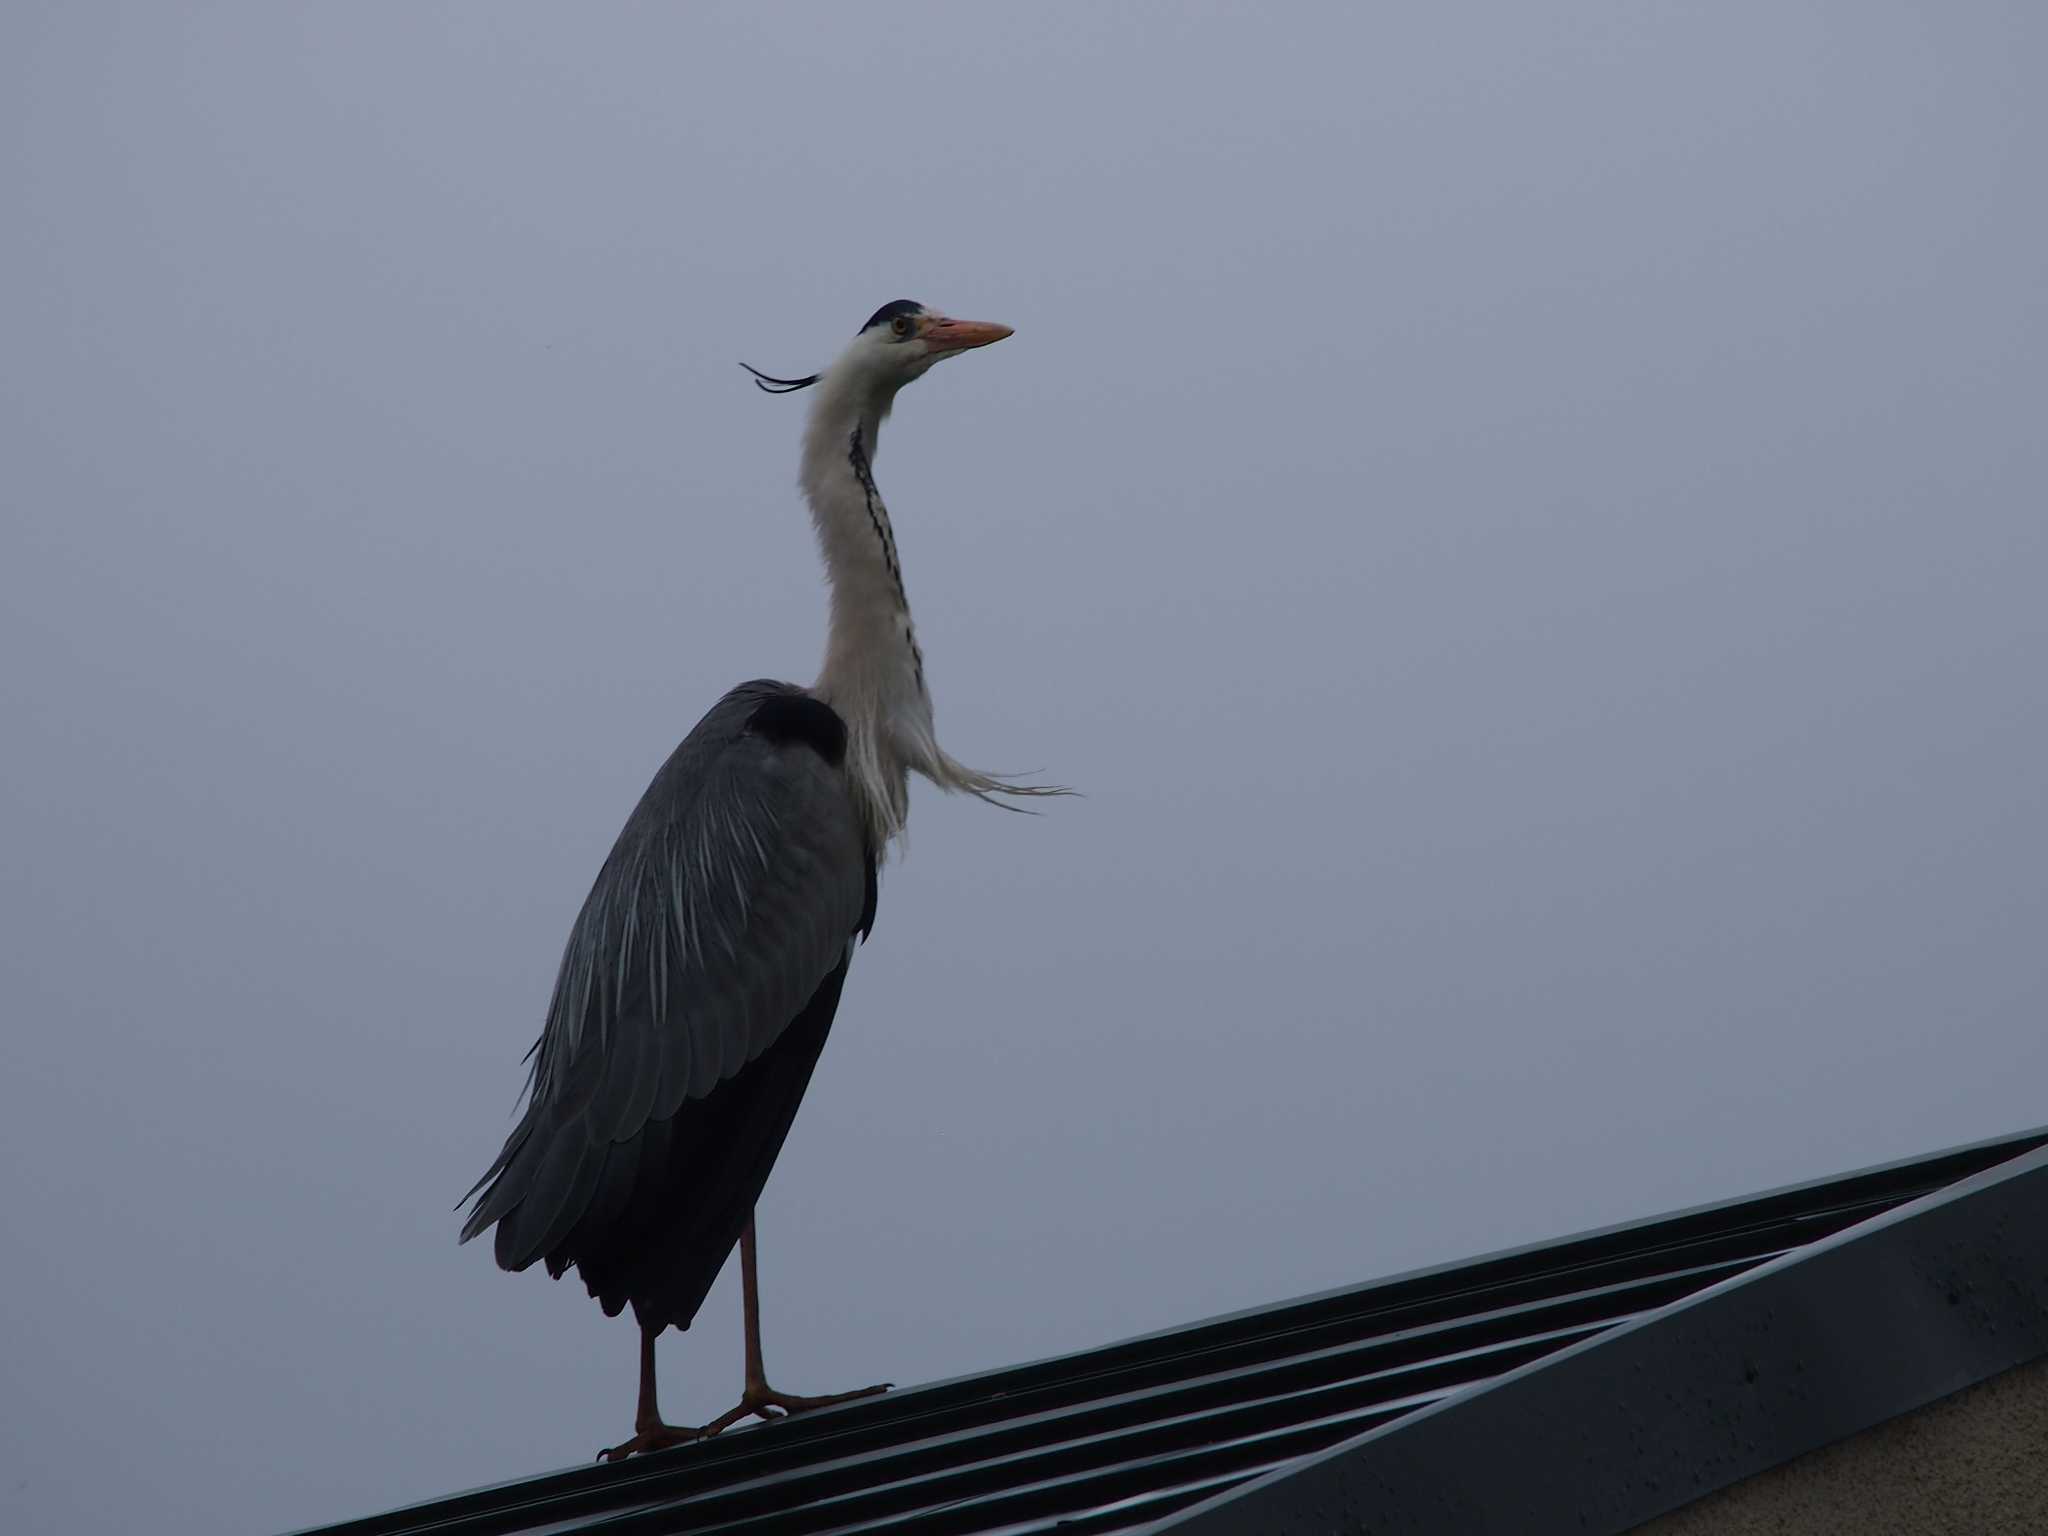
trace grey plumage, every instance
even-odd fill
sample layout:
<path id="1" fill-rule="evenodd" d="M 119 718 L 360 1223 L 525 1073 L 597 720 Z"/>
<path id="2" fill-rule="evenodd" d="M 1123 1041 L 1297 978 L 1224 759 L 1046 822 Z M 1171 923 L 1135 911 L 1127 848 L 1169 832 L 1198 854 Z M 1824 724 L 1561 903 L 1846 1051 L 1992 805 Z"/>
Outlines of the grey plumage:
<path id="1" fill-rule="evenodd" d="M 542 1258 L 556 1276 L 573 1264 L 610 1314 L 631 1301 L 643 1325 L 687 1327 L 758 1197 L 829 1029 L 855 936 L 872 924 L 876 861 L 844 770 L 846 726 L 832 710 L 792 684 L 756 681 L 726 693 L 663 764 L 622 830 L 572 929 L 532 1066 L 527 1107 L 494 1164 L 474 1188 L 463 1241 L 496 1224 L 495 1258 L 516 1271 Z"/>

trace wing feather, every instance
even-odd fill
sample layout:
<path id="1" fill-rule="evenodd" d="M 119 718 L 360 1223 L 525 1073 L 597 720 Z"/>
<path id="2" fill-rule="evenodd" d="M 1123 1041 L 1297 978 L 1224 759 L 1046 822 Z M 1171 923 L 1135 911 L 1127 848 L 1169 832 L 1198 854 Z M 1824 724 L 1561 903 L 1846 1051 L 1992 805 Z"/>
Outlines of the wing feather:
<path id="1" fill-rule="evenodd" d="M 769 1048 L 843 958 L 867 911 L 872 862 L 843 773 L 806 742 L 747 729 L 762 702 L 801 693 L 787 684 L 755 683 L 736 688 L 713 708 L 663 765 L 622 832 L 571 930 L 534 1063 L 526 1112 L 484 1181 L 462 1235 L 465 1240 L 497 1222 L 496 1257 L 507 1268 L 522 1268 L 625 1204 L 643 1157 L 615 1151 L 657 1122 L 670 1121 Z"/>

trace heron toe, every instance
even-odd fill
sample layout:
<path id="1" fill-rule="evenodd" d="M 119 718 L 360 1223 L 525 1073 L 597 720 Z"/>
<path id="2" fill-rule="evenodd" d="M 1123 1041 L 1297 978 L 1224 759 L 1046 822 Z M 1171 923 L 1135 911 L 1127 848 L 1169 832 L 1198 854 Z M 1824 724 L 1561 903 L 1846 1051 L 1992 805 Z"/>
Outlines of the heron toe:
<path id="1" fill-rule="evenodd" d="M 638 1430 L 627 1442 L 601 1450 L 596 1459 L 601 1462 L 623 1461 L 633 1455 L 668 1449 L 692 1443 L 702 1437 L 703 1432 L 695 1428 L 658 1423 Z"/>
<path id="2" fill-rule="evenodd" d="M 736 1406 L 703 1427 L 699 1433 L 706 1438 L 717 1435 L 746 1417 L 755 1416 L 768 1420 L 879 1395 L 891 1389 L 894 1383 L 883 1383 L 843 1393 L 818 1396 L 803 1396 L 783 1393 L 764 1383 L 750 1384 Z"/>

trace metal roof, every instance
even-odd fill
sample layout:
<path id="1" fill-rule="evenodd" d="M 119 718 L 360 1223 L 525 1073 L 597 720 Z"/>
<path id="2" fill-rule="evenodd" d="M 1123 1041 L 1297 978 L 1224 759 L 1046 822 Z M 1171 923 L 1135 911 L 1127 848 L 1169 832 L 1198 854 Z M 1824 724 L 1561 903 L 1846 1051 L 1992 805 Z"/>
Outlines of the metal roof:
<path id="1" fill-rule="evenodd" d="M 1227 1316 L 1085 1352 L 906 1390 L 612 1466 L 580 1466 L 324 1528 L 335 1536 L 494 1536 L 498 1533 L 920 1533 L 1275 1532 L 1295 1529 L 1620 1530 L 1734 1480 L 2048 1352 L 2048 1127 L 1903 1162 Z"/>

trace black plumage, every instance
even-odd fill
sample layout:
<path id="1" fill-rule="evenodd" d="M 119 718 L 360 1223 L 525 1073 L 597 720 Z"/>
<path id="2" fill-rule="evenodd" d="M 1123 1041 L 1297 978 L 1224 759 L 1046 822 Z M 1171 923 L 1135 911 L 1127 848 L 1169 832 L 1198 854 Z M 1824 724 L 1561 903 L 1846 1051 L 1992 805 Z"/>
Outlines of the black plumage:
<path id="1" fill-rule="evenodd" d="M 886 324 L 899 316 L 916 317 L 926 313 L 925 306 L 915 301 L 897 300 L 884 305 L 873 314 L 862 328 L 863 332 L 876 326 Z"/>
<path id="2" fill-rule="evenodd" d="M 617 1314 L 629 1301 L 644 1326 L 687 1328 L 734 1246 L 781 1149 L 835 1016 L 848 966 L 843 960 L 771 1046 L 742 1070 L 668 1120 L 652 1121 L 627 1142 L 613 1144 L 606 1161 L 618 1160 L 617 1177 L 599 1179 L 600 1196 L 561 1243 L 544 1256 L 549 1273 L 558 1276 L 573 1264 L 608 1316 Z"/>

